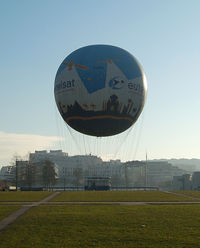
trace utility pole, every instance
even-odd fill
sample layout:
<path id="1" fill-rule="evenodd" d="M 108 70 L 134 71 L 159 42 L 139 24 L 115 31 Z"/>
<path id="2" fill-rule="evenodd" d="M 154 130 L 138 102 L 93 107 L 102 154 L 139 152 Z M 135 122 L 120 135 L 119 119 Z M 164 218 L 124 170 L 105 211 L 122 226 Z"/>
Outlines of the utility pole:
<path id="1" fill-rule="evenodd" d="M 63 181 L 64 185 L 63 186 L 65 192 L 65 188 L 66 178 L 66 168 L 63 167 Z"/>
<path id="2" fill-rule="evenodd" d="M 16 168 L 16 176 L 15 174 L 16 178 L 16 192 L 18 188 L 18 162 L 17 158 L 15 162 Z"/>

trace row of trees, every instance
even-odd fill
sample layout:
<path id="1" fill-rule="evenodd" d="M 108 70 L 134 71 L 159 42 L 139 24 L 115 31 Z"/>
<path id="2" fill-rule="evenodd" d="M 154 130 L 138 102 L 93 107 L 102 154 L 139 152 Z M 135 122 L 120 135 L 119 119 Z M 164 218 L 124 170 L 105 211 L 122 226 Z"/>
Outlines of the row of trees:
<path id="1" fill-rule="evenodd" d="M 57 173 L 56 173 L 54 164 L 51 161 L 47 160 L 37 163 L 33 163 L 33 164 L 27 161 L 20 161 L 16 160 L 15 169 L 15 178 L 12 179 L 15 181 L 16 188 L 20 187 L 22 188 L 31 189 L 34 187 L 42 187 L 48 189 L 48 190 L 52 188 L 56 183 L 57 177 Z"/>

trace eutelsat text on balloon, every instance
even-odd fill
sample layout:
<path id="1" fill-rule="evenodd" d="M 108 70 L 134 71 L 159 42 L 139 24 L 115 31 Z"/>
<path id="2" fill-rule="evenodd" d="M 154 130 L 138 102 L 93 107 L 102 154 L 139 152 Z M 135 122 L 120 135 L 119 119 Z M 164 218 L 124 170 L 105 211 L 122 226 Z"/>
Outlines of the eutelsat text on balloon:
<path id="1" fill-rule="evenodd" d="M 126 130 L 134 124 L 138 118 L 143 108 L 145 101 L 147 88 L 145 75 L 143 70 L 136 58 L 126 51 L 118 47 L 107 45 L 91 45 L 79 49 L 73 52 L 63 60 L 56 74 L 54 91 L 55 95 L 55 99 L 60 113 L 66 123 L 75 130 L 84 134 L 95 136 L 109 136 L 118 134 Z"/>

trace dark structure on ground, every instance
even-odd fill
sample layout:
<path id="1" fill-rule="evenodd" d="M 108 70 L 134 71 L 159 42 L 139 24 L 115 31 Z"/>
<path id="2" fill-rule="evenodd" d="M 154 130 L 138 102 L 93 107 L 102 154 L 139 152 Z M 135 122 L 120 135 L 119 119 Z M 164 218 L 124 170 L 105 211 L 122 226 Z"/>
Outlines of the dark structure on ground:
<path id="1" fill-rule="evenodd" d="M 111 185 L 110 182 L 111 178 L 109 177 L 86 177 L 85 180 L 85 190 L 94 190 L 101 191 L 110 190 Z"/>

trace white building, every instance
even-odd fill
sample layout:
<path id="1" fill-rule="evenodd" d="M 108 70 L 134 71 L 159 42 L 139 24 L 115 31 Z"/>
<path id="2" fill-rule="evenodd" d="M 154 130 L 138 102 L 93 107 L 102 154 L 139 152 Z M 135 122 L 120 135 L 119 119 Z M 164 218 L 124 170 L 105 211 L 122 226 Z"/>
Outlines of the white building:
<path id="1" fill-rule="evenodd" d="M 173 190 L 191 190 L 192 188 L 192 179 L 191 181 L 192 177 L 191 174 L 185 174 L 181 176 L 175 176 L 173 177 L 173 181 L 172 186 L 173 184 Z"/>
<path id="2" fill-rule="evenodd" d="M 164 182 L 172 182 L 174 176 L 181 176 L 186 173 L 185 171 L 175 166 L 173 166 L 169 163 L 165 161 L 158 161 L 154 162 L 148 162 L 147 165 L 147 176 L 148 186 L 158 186 Z"/>
<path id="3" fill-rule="evenodd" d="M 122 164 L 120 160 L 112 160 L 108 162 L 103 162 L 101 158 L 91 155 L 83 155 L 69 156 L 61 150 L 52 151 L 48 152 L 45 150 L 41 151 L 35 151 L 35 153 L 31 153 L 29 159 L 31 163 L 37 163 L 45 160 L 49 160 L 55 164 L 58 169 L 58 173 L 59 183 L 63 182 L 64 178 L 68 178 L 68 183 L 70 177 L 72 182 L 75 177 L 82 177 L 82 182 L 84 177 L 97 176 L 111 176 L 115 175 L 121 176 Z"/>
<path id="4" fill-rule="evenodd" d="M 3 166 L 0 171 L 0 180 L 10 181 L 14 181 L 15 179 L 16 173 L 15 166 Z"/>
<path id="5" fill-rule="evenodd" d="M 195 190 L 200 190 L 200 171 L 197 171 L 193 173 L 192 178 L 192 189 Z"/>

